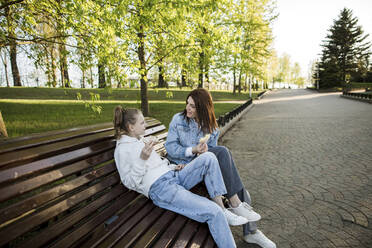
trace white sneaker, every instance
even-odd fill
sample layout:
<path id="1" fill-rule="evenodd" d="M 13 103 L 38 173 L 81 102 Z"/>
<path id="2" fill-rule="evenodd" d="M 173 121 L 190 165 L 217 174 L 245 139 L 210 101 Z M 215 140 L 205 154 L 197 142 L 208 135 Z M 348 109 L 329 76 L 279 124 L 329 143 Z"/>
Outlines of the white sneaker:
<path id="1" fill-rule="evenodd" d="M 248 221 L 245 217 L 239 216 L 233 213 L 227 209 L 223 209 L 223 212 L 226 218 L 229 225 L 233 226 L 237 226 L 242 225 L 248 223 Z"/>
<path id="2" fill-rule="evenodd" d="M 237 215 L 245 217 L 250 222 L 252 222 L 257 221 L 261 219 L 261 216 L 253 210 L 251 206 L 245 202 L 242 202 L 238 207 L 234 208 L 229 208 L 229 210 Z"/>
<path id="3" fill-rule="evenodd" d="M 261 231 L 257 230 L 255 233 L 246 235 L 244 236 L 244 240 L 248 243 L 253 243 L 258 245 L 262 247 L 263 248 L 276 248 L 276 244 L 265 236 Z"/>

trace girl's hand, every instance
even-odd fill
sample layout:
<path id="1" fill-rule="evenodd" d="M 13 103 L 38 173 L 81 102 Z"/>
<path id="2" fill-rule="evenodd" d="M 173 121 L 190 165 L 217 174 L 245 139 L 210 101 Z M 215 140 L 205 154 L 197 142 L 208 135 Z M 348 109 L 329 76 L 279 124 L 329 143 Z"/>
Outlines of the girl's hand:
<path id="1" fill-rule="evenodd" d="M 151 142 L 145 143 L 145 145 L 141 152 L 140 157 L 143 160 L 147 160 L 150 156 L 152 152 L 155 145 L 155 142 L 153 141 L 149 141 Z"/>
<path id="2" fill-rule="evenodd" d="M 195 154 L 199 154 L 198 155 L 208 151 L 208 145 L 205 143 L 199 143 L 198 145 L 192 148 L 192 152 Z"/>
<path id="3" fill-rule="evenodd" d="M 183 169 L 186 165 L 187 164 L 178 164 L 177 166 L 176 164 L 175 170 L 178 171 Z"/>

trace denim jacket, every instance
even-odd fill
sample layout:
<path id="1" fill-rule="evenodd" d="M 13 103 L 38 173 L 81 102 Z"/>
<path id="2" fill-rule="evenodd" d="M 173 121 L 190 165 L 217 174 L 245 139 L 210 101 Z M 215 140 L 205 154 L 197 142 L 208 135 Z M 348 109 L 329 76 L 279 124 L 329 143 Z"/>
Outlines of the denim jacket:
<path id="1" fill-rule="evenodd" d="M 188 163 L 196 157 L 193 155 L 186 157 L 186 150 L 187 148 L 196 146 L 199 142 L 199 139 L 205 136 L 195 120 L 190 119 L 189 124 L 181 113 L 176 113 L 173 117 L 169 127 L 167 138 L 165 145 L 166 150 L 168 155 L 168 159 L 174 163 L 180 164 L 184 164 Z M 217 144 L 219 133 L 219 129 L 213 131 L 207 143 L 208 147 L 213 147 L 217 146 Z"/>

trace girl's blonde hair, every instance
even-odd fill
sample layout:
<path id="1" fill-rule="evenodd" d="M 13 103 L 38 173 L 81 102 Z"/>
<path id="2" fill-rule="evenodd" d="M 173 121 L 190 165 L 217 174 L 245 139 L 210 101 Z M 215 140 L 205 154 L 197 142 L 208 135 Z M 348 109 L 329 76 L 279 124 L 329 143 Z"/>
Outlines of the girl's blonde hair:
<path id="1" fill-rule="evenodd" d="M 114 115 L 113 124 L 114 122 L 115 137 L 116 139 L 120 139 L 121 135 L 124 134 L 128 134 L 128 125 L 130 124 L 134 125 L 136 123 L 138 115 L 142 112 L 138 109 L 134 108 L 125 108 L 125 109 L 120 105 L 114 108 Z"/>

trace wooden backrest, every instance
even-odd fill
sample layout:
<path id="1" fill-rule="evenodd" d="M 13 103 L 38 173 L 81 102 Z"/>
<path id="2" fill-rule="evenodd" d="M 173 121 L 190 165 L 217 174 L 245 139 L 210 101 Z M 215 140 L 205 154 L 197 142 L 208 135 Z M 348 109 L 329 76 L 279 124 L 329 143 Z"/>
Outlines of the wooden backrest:
<path id="1" fill-rule="evenodd" d="M 97 240 L 103 229 L 113 224 L 117 225 L 119 216 L 121 223 L 142 211 L 151 211 L 154 207 L 151 201 L 135 192 L 127 190 L 121 183 L 113 158 L 116 142 L 113 136 L 113 128 L 111 123 L 105 123 L 88 127 L 71 129 L 9 140 L 0 143 L 0 247 L 80 247 L 92 240 Z M 164 155 L 165 151 L 163 144 L 167 135 L 165 126 L 155 119 L 146 118 L 146 135 L 156 135 L 161 141 L 156 148 L 159 153 Z M 165 210 L 157 210 L 162 215 Z"/>

